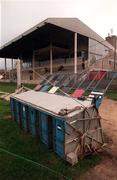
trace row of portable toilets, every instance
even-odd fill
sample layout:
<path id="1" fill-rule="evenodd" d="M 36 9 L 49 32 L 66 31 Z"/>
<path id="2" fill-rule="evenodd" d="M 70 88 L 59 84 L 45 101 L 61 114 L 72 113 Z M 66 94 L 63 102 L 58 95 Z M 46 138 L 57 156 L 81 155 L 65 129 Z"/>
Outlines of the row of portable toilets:
<path id="1" fill-rule="evenodd" d="M 38 138 L 45 144 L 50 148 L 54 150 L 60 157 L 64 159 L 64 122 L 63 120 L 56 117 L 50 115 L 32 106 L 30 106 L 19 101 L 13 98 L 12 97 L 10 101 L 11 105 L 11 109 L 12 115 L 13 120 L 17 122 L 17 124 L 27 132 L 30 132 L 32 135 L 37 137 Z"/>

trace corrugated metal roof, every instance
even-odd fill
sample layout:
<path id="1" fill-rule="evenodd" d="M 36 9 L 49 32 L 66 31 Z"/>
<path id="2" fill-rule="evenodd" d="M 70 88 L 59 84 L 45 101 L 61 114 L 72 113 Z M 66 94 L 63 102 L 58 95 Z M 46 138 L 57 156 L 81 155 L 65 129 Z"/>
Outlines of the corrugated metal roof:
<path id="1" fill-rule="evenodd" d="M 30 90 L 32 91 L 28 91 L 14 96 L 12 96 L 20 101 L 22 101 L 27 104 L 38 107 L 38 108 L 46 111 L 52 113 L 56 114 L 55 115 L 59 113 L 61 109 L 72 109 L 76 107 L 76 106 L 80 106 L 81 108 L 81 103 L 83 106 L 90 107 L 91 105 L 91 101 L 85 100 L 87 101 L 80 101 L 79 99 L 79 103 L 75 101 L 70 97 L 60 96 L 61 95 L 52 94 L 41 92 L 37 92 L 33 90 Z M 77 114 L 78 112 L 78 111 L 80 112 L 81 110 L 77 110 Z M 67 115 L 70 116 L 70 115 L 71 114 Z M 75 112 L 76 114 L 76 111 Z"/>
<path id="2" fill-rule="evenodd" d="M 94 39 L 103 44 L 111 49 L 113 49 L 113 47 L 106 41 L 94 31 L 81 21 L 77 18 L 48 18 L 46 21 L 46 22 L 51 23 L 53 24 L 69 30 L 75 32 L 79 33 L 80 34 L 88 37 L 92 39 Z"/>
<path id="3" fill-rule="evenodd" d="M 113 46 L 111 45 L 106 41 L 90 28 L 85 24 L 77 18 L 49 18 L 40 23 L 35 26 L 22 34 L 11 41 L 2 46 L 1 49 L 5 47 L 18 40 L 24 36 L 25 36 L 36 30 L 36 29 L 41 27 L 45 25 L 47 23 L 49 23 L 60 27 L 66 29 L 70 31 L 79 33 L 80 34 L 95 40 L 101 43 L 111 49 L 113 49 Z"/>

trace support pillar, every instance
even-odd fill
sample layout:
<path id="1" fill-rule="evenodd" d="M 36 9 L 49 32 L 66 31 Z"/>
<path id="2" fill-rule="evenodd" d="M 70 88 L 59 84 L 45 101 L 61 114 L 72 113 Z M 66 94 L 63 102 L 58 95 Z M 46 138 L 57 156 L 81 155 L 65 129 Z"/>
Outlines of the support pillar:
<path id="1" fill-rule="evenodd" d="M 35 71 L 34 73 L 35 67 L 35 56 L 33 51 L 32 61 L 32 65 L 33 73 L 33 80 L 35 80 Z"/>
<path id="2" fill-rule="evenodd" d="M 74 33 L 74 73 L 77 74 L 77 33 Z"/>
<path id="3" fill-rule="evenodd" d="M 21 87 L 21 63 L 19 59 L 17 61 L 17 88 Z"/>
<path id="4" fill-rule="evenodd" d="M 7 78 L 7 69 L 6 58 L 5 59 L 5 81 Z"/>
<path id="5" fill-rule="evenodd" d="M 52 76 L 53 72 L 53 55 L 52 48 L 52 44 L 50 44 L 50 73 Z"/>
<path id="6" fill-rule="evenodd" d="M 13 59 L 11 59 L 12 71 L 12 82 L 14 80 L 14 76 L 13 69 L 14 68 L 13 65 Z"/>

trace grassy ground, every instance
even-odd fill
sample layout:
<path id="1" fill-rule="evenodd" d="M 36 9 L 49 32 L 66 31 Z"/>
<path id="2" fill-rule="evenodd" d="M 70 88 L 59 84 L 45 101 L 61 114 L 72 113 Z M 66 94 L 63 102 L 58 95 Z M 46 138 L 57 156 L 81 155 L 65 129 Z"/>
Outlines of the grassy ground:
<path id="1" fill-rule="evenodd" d="M 117 102 L 117 90 L 111 91 L 113 90 L 108 90 L 106 94 L 106 97 L 110 98 L 108 99 L 116 100 Z"/>
<path id="2" fill-rule="evenodd" d="M 15 180 L 13 179 L 22 180 L 43 180 L 68 179 L 79 179 L 80 175 L 91 167 L 95 166 L 100 160 L 101 159 L 99 155 L 93 155 L 84 159 L 79 162 L 76 166 L 72 167 L 68 164 L 62 160 L 52 151 L 48 150 L 48 148 L 42 143 L 41 143 L 39 139 L 35 138 L 34 138 L 29 134 L 22 131 L 14 121 L 11 120 L 10 113 L 10 106 L 9 102 L 4 101 L 0 99 L 0 180 Z M 6 91 L 13 92 L 16 86 L 15 84 L 8 84 L 0 83 L 0 91 Z M 40 166 L 31 162 L 30 162 L 20 158 L 23 157 L 34 161 L 47 167 L 56 172 L 56 173 L 51 172 L 51 171 L 44 167 L 40 167 Z M 8 152 L 6 151 L 8 151 L 21 156 L 22 157 L 17 157 L 12 154 L 8 154 Z M 58 175 L 59 173 L 62 174 L 68 178 L 64 178 L 62 175 Z"/>
<path id="3" fill-rule="evenodd" d="M 17 85 L 15 84 L 17 83 L 8 83 L 0 82 L 0 91 L 6 92 L 10 92 L 11 93 L 15 91 Z M 29 84 L 22 84 L 25 86 L 32 89 L 33 87 L 34 89 L 35 85 Z"/>

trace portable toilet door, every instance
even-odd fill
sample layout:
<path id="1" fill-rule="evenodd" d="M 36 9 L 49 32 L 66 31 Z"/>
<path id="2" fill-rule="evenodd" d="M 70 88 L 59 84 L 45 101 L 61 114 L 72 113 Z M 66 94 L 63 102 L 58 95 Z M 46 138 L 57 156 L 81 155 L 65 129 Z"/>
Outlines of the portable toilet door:
<path id="1" fill-rule="evenodd" d="M 32 107 L 29 107 L 29 129 L 33 136 L 37 135 L 36 134 L 35 120 L 35 114 L 36 110 Z"/>
<path id="2" fill-rule="evenodd" d="M 54 136 L 53 131 L 53 118 L 52 116 L 45 113 L 46 112 L 41 112 L 40 115 L 40 137 L 43 143 L 47 145 L 49 145 L 47 146 L 51 149 L 53 149 Z"/>
<path id="3" fill-rule="evenodd" d="M 40 117 L 40 121 L 41 125 L 40 123 L 41 127 L 41 139 L 43 143 L 48 145 L 48 115 L 46 113 L 42 112 L 41 111 Z"/>
<path id="4" fill-rule="evenodd" d="M 54 135 L 53 131 L 54 127 L 53 122 L 53 117 L 49 115 L 48 116 L 48 147 L 51 149 L 53 149 L 54 139 Z"/>
<path id="5" fill-rule="evenodd" d="M 35 110 L 35 123 L 36 135 L 38 139 L 40 136 L 41 131 L 40 120 L 40 111 L 39 110 Z"/>
<path id="6" fill-rule="evenodd" d="M 65 137 L 65 133 L 64 120 L 58 118 L 54 118 L 53 120 L 54 126 L 54 138 L 55 136 L 54 143 L 54 149 L 57 154 L 62 158 L 64 159 L 64 147 L 65 139 L 64 141 Z"/>
<path id="7" fill-rule="evenodd" d="M 15 103 L 13 98 L 10 98 L 10 102 L 11 114 L 13 120 L 16 121 L 15 114 Z"/>
<path id="8" fill-rule="evenodd" d="M 22 126 L 28 133 L 29 129 L 29 119 L 28 110 L 28 106 L 24 104 L 23 103 L 21 108 L 22 120 Z"/>
<path id="9" fill-rule="evenodd" d="M 16 114 L 16 120 L 20 127 L 22 127 L 21 113 L 21 103 L 16 100 L 15 100 Z"/>
<path id="10" fill-rule="evenodd" d="M 15 99 L 11 98 L 10 100 L 11 104 L 12 116 L 13 120 L 15 120 L 19 125 L 17 114 L 17 101 Z"/>

